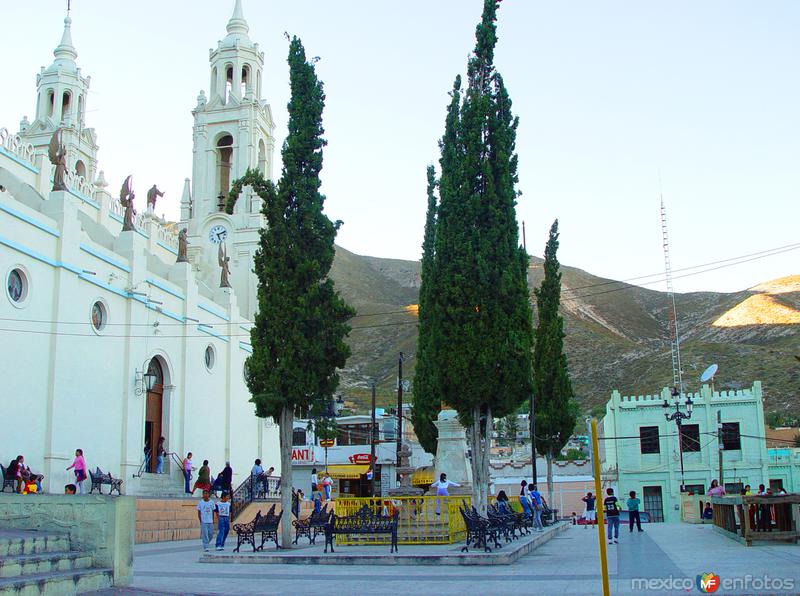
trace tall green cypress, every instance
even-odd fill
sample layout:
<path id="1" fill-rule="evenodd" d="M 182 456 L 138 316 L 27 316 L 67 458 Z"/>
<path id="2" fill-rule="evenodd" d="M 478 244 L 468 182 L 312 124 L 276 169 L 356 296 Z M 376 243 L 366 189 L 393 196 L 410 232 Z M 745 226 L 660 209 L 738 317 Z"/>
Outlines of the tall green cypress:
<path id="1" fill-rule="evenodd" d="M 503 417 L 515 410 L 530 395 L 532 334 L 526 282 L 527 255 L 519 245 L 516 209 L 517 160 L 515 146 L 517 119 L 512 115 L 510 98 L 493 62 L 496 42 L 496 0 L 485 0 L 482 18 L 476 29 L 476 47 L 468 62 L 467 87 L 462 96 L 460 78 L 456 81 L 441 143 L 440 205 L 437 214 L 433 277 L 436 281 L 429 320 L 420 320 L 421 333 L 428 333 L 431 341 L 430 359 L 436 371 L 436 382 L 440 399 L 456 409 L 468 430 L 476 503 L 481 510 L 486 508 L 489 480 L 489 456 L 493 417 Z"/>
<path id="2" fill-rule="evenodd" d="M 574 431 L 578 410 L 569 374 L 567 361 L 563 346 L 563 320 L 559 312 L 561 288 L 561 275 L 557 252 L 559 245 L 558 219 L 552 224 L 545 250 L 544 278 L 539 288 L 534 290 L 537 302 L 538 324 L 535 333 L 535 345 L 533 361 L 536 428 L 536 450 L 546 456 L 547 465 L 548 498 L 552 502 L 553 495 L 552 474 L 552 461 L 561 451 Z"/>
<path id="3" fill-rule="evenodd" d="M 436 371 L 429 356 L 432 349 L 431 326 L 428 322 L 432 314 L 432 303 L 435 292 L 434 268 L 437 201 L 435 193 L 436 183 L 434 166 L 430 165 L 427 169 L 427 192 L 428 200 L 421 266 L 421 283 L 419 297 L 419 318 L 420 322 L 417 346 L 417 363 L 414 382 L 412 421 L 416 435 L 424 450 L 435 454 L 438 432 L 433 422 L 437 418 L 440 408 L 440 397 L 435 377 Z"/>
<path id="4" fill-rule="evenodd" d="M 282 542 L 285 548 L 290 546 L 292 472 L 291 463 L 292 429 L 295 412 L 302 414 L 323 410 L 339 383 L 337 369 L 344 366 L 350 351 L 344 340 L 350 329 L 346 322 L 356 313 L 338 294 L 329 275 L 334 256 L 334 240 L 341 221 L 333 222 L 323 213 L 324 197 L 319 191 L 324 146 L 322 118 L 325 97 L 322 84 L 317 78 L 313 64 L 307 61 L 301 41 L 296 36 L 291 40 L 288 60 L 290 71 L 291 98 L 288 107 L 288 135 L 282 147 L 283 170 L 277 187 L 266 181 L 249 181 L 264 200 L 263 212 L 267 226 L 260 231 L 260 243 L 255 259 L 255 273 L 258 278 L 258 309 L 251 335 L 253 352 L 247 361 L 247 382 L 258 417 L 272 417 L 279 425 L 281 460 Z"/>

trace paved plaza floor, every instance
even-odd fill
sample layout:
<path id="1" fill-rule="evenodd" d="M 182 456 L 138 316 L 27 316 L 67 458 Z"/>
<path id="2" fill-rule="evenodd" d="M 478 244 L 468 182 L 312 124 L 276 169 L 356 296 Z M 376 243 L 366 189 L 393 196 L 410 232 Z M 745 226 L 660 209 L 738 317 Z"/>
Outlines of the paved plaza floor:
<path id="1" fill-rule="evenodd" d="M 418 593 L 471 595 L 568 594 L 597 594 L 601 592 L 597 537 L 596 530 L 573 526 L 514 563 L 486 567 L 346 565 L 260 565 L 229 563 L 199 563 L 202 552 L 199 541 L 136 545 L 134 582 L 130 589 L 113 592 L 120 594 L 145 594 L 155 592 L 174 594 L 301 594 L 322 592 L 335 595 L 398 594 Z M 713 531 L 711 526 L 679 524 L 647 524 L 644 533 L 630 533 L 624 527 L 619 545 L 608 545 L 612 594 L 700 594 L 695 581 L 699 574 L 715 573 L 723 585 L 715 594 L 794 594 L 800 592 L 800 546 L 788 544 L 761 544 L 748 548 Z M 403 550 L 426 548 L 400 545 Z M 765 578 L 771 583 L 764 587 Z"/>

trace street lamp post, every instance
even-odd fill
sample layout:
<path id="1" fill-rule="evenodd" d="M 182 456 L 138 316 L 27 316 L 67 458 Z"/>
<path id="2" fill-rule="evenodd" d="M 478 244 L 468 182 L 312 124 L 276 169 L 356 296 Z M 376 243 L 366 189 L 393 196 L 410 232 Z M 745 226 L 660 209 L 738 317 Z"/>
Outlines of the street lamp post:
<path id="1" fill-rule="evenodd" d="M 680 492 L 684 492 L 685 487 L 682 436 L 682 422 L 691 418 L 693 406 L 693 400 L 687 394 L 686 401 L 686 414 L 680 410 L 680 399 L 681 395 L 677 388 L 673 388 L 672 397 L 674 400 L 674 407 L 675 411 L 669 414 L 668 409 L 672 407 L 667 399 L 664 399 L 663 405 L 665 418 L 668 422 L 675 421 L 678 433 L 679 456 L 680 460 L 681 478 L 681 483 Z"/>

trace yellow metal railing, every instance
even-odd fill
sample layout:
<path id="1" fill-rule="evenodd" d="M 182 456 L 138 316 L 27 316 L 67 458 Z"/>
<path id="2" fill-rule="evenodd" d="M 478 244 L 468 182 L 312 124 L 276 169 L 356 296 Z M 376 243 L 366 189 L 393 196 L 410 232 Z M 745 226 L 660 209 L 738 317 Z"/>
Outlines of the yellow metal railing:
<path id="1" fill-rule="evenodd" d="M 398 544 L 450 544 L 464 539 L 466 530 L 459 508 L 462 504 L 471 507 L 471 500 L 469 496 L 422 496 L 418 497 L 351 497 L 337 498 L 334 502 L 336 516 L 352 516 L 366 504 L 374 514 L 392 515 L 396 509 L 398 513 Z M 348 545 L 375 544 L 388 544 L 390 540 L 389 535 L 337 535 L 337 544 Z"/>

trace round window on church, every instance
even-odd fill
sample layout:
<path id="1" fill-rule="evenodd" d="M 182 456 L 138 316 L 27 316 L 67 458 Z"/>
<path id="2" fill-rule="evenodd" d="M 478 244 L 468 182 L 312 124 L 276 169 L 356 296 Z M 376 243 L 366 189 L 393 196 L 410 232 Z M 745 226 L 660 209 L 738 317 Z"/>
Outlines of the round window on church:
<path id="1" fill-rule="evenodd" d="M 28 294 L 28 279 L 24 271 L 19 268 L 14 268 L 9 272 L 6 287 L 8 296 L 14 306 L 22 306 L 26 301 Z"/>
<path id="2" fill-rule="evenodd" d="M 106 327 L 107 321 L 107 311 L 105 306 L 101 301 L 97 301 L 92 305 L 91 316 L 91 320 L 92 326 L 95 331 L 101 331 Z"/>
<path id="3" fill-rule="evenodd" d="M 210 371 L 213 369 L 215 362 L 215 357 L 216 357 L 214 348 L 212 345 L 208 345 L 205 351 L 204 357 L 206 369 Z"/>

